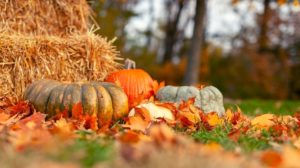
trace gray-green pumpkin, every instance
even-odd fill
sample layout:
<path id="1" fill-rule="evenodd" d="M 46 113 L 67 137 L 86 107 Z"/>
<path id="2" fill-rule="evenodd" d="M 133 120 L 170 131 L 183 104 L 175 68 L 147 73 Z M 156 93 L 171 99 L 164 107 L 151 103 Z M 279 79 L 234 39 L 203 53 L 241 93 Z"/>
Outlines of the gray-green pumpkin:
<path id="1" fill-rule="evenodd" d="M 126 95 L 122 89 L 116 85 L 111 83 L 103 82 L 76 82 L 72 83 L 64 82 L 59 82 L 54 80 L 50 80 L 44 79 L 35 82 L 29 85 L 26 89 L 24 95 L 24 99 L 27 100 L 34 105 L 34 107 L 39 111 L 47 114 L 51 117 L 67 108 L 69 117 L 71 117 L 72 111 L 71 113 L 72 107 L 76 104 L 81 103 L 83 110 L 84 114 L 96 114 L 100 125 L 104 123 L 109 122 L 113 119 L 116 120 L 128 114 L 128 99 Z"/>
<path id="2" fill-rule="evenodd" d="M 182 86 L 178 87 L 172 86 L 165 86 L 158 91 L 156 96 L 160 101 L 164 102 L 168 102 L 179 103 L 183 101 L 187 101 L 190 97 L 191 98 L 195 97 L 195 101 L 194 105 L 197 107 L 201 108 L 205 113 L 215 112 L 220 116 L 224 115 L 225 111 L 223 103 L 223 96 L 222 94 L 216 87 L 212 86 L 208 86 L 200 90 L 198 88 L 191 86 Z"/>

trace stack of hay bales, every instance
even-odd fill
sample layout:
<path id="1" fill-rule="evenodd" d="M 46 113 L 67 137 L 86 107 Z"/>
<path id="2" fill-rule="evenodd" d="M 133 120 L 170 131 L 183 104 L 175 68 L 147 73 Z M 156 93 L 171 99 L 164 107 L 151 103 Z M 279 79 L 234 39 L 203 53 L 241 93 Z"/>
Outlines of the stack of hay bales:
<path id="1" fill-rule="evenodd" d="M 11 33 L 19 32 L 23 34 L 50 35 L 67 35 L 74 32 L 80 33 L 84 33 L 88 31 L 88 27 L 89 25 L 88 21 L 90 14 L 90 10 L 86 0 L 2 0 L 0 3 L 0 32 L 4 32 L 3 31 Z"/>
<path id="2" fill-rule="evenodd" d="M 27 85 L 37 79 L 46 78 L 62 81 L 97 80 L 103 80 L 108 73 L 116 70 L 121 66 L 116 62 L 118 54 L 111 42 L 106 39 L 89 32 L 90 24 L 88 20 L 90 16 L 90 10 L 86 0 L 6 0 L 0 2 L 0 96 L 8 96 L 16 100 L 20 99 L 24 90 Z"/>

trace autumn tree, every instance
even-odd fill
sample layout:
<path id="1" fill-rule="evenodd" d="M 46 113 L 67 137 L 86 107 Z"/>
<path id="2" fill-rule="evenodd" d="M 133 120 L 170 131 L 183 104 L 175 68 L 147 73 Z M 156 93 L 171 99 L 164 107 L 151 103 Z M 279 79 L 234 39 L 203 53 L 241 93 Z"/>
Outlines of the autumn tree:
<path id="1" fill-rule="evenodd" d="M 174 53 L 174 46 L 176 43 L 178 35 L 178 32 L 179 26 L 178 26 L 181 14 L 182 13 L 185 2 L 185 0 L 166 0 L 165 3 L 165 8 L 166 8 L 168 13 L 165 28 L 164 50 L 163 59 L 163 63 L 165 63 L 169 61 L 171 61 L 172 58 Z M 174 8 L 176 8 L 176 10 L 172 12 L 173 7 Z"/>
<path id="2" fill-rule="evenodd" d="M 185 76 L 184 79 L 184 84 L 189 85 L 195 84 L 198 82 L 199 76 L 200 55 L 201 51 L 202 43 L 202 38 L 204 30 L 204 23 L 206 12 L 206 0 L 197 0 L 196 3 L 195 9 L 194 24 L 193 36 L 191 40 L 191 43 L 190 48 L 188 54 L 188 59 Z"/>

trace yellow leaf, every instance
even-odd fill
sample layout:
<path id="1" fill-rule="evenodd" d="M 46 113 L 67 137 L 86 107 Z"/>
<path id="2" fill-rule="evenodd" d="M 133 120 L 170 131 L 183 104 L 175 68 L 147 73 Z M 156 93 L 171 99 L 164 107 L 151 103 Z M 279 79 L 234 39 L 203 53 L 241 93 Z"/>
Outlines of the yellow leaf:
<path id="1" fill-rule="evenodd" d="M 232 119 L 234 115 L 231 109 L 228 108 L 225 113 L 225 117 L 227 121 L 231 121 L 231 119 Z"/>
<path id="2" fill-rule="evenodd" d="M 273 120 L 277 118 L 276 117 L 274 114 L 264 114 L 259 116 L 258 116 L 251 120 L 251 124 L 252 126 L 261 127 L 270 127 L 274 125 L 275 124 Z"/>
<path id="3" fill-rule="evenodd" d="M 67 122 L 65 118 L 61 118 L 55 122 L 54 125 L 54 129 L 51 131 L 54 133 L 56 133 L 62 136 L 63 137 L 68 137 L 72 135 L 73 135 L 74 128 L 72 124 Z"/>
<path id="4" fill-rule="evenodd" d="M 207 116 L 208 122 L 210 126 L 214 126 L 223 124 L 224 120 L 223 119 L 219 117 L 217 113 L 209 113 Z"/>
<path id="5" fill-rule="evenodd" d="M 181 122 L 185 125 L 190 125 L 190 124 L 194 125 L 200 122 L 200 116 L 197 114 L 190 112 L 180 112 L 179 115 L 182 121 Z"/>

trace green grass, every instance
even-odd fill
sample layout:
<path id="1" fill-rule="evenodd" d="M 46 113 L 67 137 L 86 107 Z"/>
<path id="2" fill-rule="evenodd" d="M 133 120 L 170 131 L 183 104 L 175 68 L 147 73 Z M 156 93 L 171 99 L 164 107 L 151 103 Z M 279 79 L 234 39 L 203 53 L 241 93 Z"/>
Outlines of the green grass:
<path id="1" fill-rule="evenodd" d="M 80 164 L 82 168 L 87 168 L 92 167 L 96 164 L 100 162 L 110 160 L 113 156 L 113 144 L 111 140 L 106 139 L 97 137 L 95 133 L 94 132 L 84 131 L 79 131 L 78 133 L 79 137 L 70 145 L 66 147 L 58 153 L 51 157 L 55 160 L 63 162 L 66 161 L 74 161 Z"/>
<path id="2" fill-rule="evenodd" d="M 201 143 L 209 143 L 214 142 L 219 144 L 223 146 L 227 150 L 233 150 L 237 148 L 241 149 L 245 152 L 251 152 L 257 150 L 263 150 L 271 147 L 269 143 L 270 137 L 270 132 L 263 132 L 262 137 L 258 138 L 249 133 L 245 135 L 240 135 L 237 141 L 233 141 L 227 136 L 230 131 L 230 126 L 221 126 L 223 127 L 218 127 L 210 131 L 204 130 L 206 129 L 201 129 L 192 135 L 195 140 Z M 278 115 L 293 115 L 295 112 L 300 111 L 300 101 L 290 100 L 281 101 L 271 100 L 267 100 L 252 99 L 248 100 L 236 101 L 225 102 L 225 107 L 227 108 L 229 107 L 235 109 L 237 104 L 239 106 L 243 113 L 250 116 L 254 116 L 260 114 L 268 113 L 272 113 Z"/>
<path id="3" fill-rule="evenodd" d="M 235 105 L 238 105 L 241 109 L 243 113 L 249 115 L 254 116 L 259 114 L 270 113 L 276 114 L 279 115 L 293 115 L 295 112 L 300 111 L 300 100 L 296 101 L 297 100 L 285 100 L 283 101 L 269 100 L 249 99 L 251 100 L 246 100 L 230 102 L 225 102 L 225 107 L 235 107 Z"/>
<path id="4" fill-rule="evenodd" d="M 237 148 L 243 149 L 241 150 L 246 153 L 258 150 L 263 150 L 271 147 L 268 141 L 268 135 L 267 131 L 265 134 L 266 134 L 264 138 L 259 139 L 249 134 L 247 135 L 240 135 L 240 137 L 236 140 L 238 141 L 234 141 L 228 137 L 228 133 L 230 132 L 230 127 L 228 126 L 220 126 L 210 131 L 204 130 L 206 129 L 201 129 L 192 135 L 193 138 L 197 141 L 204 144 L 210 143 L 214 142 L 220 144 L 224 149 L 229 150 L 233 150 Z"/>

